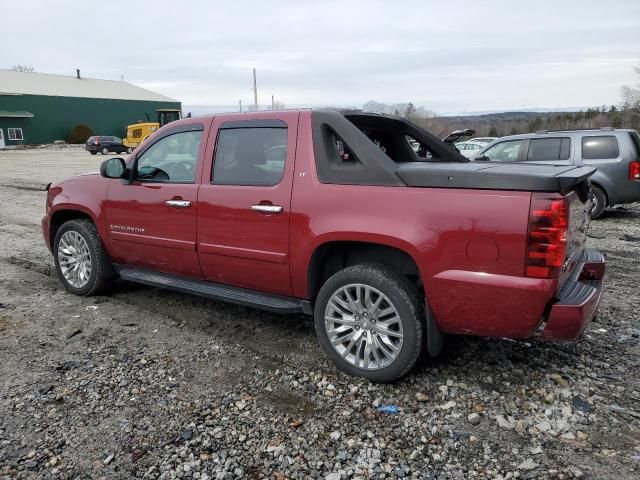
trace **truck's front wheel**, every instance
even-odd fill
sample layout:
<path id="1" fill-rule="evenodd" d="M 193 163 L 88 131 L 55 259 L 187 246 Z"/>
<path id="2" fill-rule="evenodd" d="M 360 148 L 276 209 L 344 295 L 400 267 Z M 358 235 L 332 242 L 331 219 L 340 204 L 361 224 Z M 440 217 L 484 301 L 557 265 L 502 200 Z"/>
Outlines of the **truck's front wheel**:
<path id="1" fill-rule="evenodd" d="M 343 269 L 328 279 L 321 289 L 316 300 L 314 316 L 317 335 L 324 350 L 340 369 L 349 374 L 364 377 L 375 382 L 392 382 L 407 374 L 419 358 L 423 342 L 422 301 L 416 288 L 408 279 L 393 270 L 381 265 L 357 265 Z"/>
<path id="2" fill-rule="evenodd" d="M 84 219 L 66 221 L 56 232 L 53 251 L 56 270 L 60 279 L 67 290 L 77 295 L 87 296 L 95 294 L 106 288 L 110 283 L 113 277 L 113 270 L 106 252 L 103 248 L 94 224 L 90 220 Z"/>

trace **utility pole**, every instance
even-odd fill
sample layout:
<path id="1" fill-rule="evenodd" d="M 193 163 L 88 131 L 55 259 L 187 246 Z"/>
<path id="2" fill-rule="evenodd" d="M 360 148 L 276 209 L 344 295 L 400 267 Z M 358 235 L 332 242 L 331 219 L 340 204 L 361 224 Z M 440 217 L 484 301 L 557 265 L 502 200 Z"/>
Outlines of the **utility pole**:
<path id="1" fill-rule="evenodd" d="M 276 109 L 273 107 L 275 107 L 274 100 L 274 96 L 272 93 L 271 102 L 271 108 L 272 110 Z"/>
<path id="2" fill-rule="evenodd" d="M 242 113 L 242 101 L 243 100 L 239 99 L 239 112 Z"/>
<path id="3" fill-rule="evenodd" d="M 258 98 L 257 87 L 256 74 L 256 70 L 254 66 L 253 71 L 253 80 L 254 100 L 254 105 L 256 112 L 258 109 Z"/>

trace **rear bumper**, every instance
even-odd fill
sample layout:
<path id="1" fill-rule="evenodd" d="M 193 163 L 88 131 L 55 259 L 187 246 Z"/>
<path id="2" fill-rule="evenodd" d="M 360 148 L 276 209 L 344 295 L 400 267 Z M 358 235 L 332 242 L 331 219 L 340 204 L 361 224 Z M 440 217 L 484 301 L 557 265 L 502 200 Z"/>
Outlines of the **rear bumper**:
<path id="1" fill-rule="evenodd" d="M 616 188 L 611 188 L 606 191 L 609 198 L 609 205 L 632 203 L 640 201 L 640 180 L 627 180 L 627 184 L 621 181 L 616 184 Z"/>
<path id="2" fill-rule="evenodd" d="M 605 260 L 602 254 L 594 250 L 586 250 L 570 279 L 567 280 L 561 289 L 556 300 L 551 307 L 547 320 L 542 326 L 542 330 L 539 336 L 542 340 L 573 340 L 580 336 L 586 327 L 596 315 L 602 290 L 602 283 L 606 268 Z"/>

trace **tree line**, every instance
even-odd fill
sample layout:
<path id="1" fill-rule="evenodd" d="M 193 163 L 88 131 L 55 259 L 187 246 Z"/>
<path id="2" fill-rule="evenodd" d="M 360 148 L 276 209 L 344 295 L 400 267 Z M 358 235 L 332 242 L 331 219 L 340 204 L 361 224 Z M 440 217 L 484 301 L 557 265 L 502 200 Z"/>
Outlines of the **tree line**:
<path id="1" fill-rule="evenodd" d="M 407 118 L 426 129 L 435 135 L 441 137 L 453 130 L 470 128 L 476 130 L 476 136 L 490 136 L 495 137 L 548 130 L 578 129 L 608 127 L 640 130 L 640 82 L 634 86 L 624 86 L 621 90 L 621 102 L 615 105 L 594 106 L 578 112 L 510 112 L 472 116 L 455 116 L 449 117 L 441 116 L 423 107 L 416 107 L 413 102 L 389 104 L 371 101 L 362 106 L 365 111 L 393 114 Z M 635 71 L 640 77 L 640 67 L 636 67 Z"/>

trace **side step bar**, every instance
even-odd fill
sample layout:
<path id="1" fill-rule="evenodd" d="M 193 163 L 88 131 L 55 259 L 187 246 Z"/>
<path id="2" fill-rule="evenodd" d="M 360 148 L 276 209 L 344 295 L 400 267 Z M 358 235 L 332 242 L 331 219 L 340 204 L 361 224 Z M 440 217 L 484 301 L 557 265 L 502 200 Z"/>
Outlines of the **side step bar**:
<path id="1" fill-rule="evenodd" d="M 295 298 L 264 293 L 258 291 L 220 284 L 134 267 L 114 265 L 116 271 L 123 280 L 176 291 L 208 298 L 279 313 L 301 313 L 312 314 L 312 308 L 310 302 Z"/>

